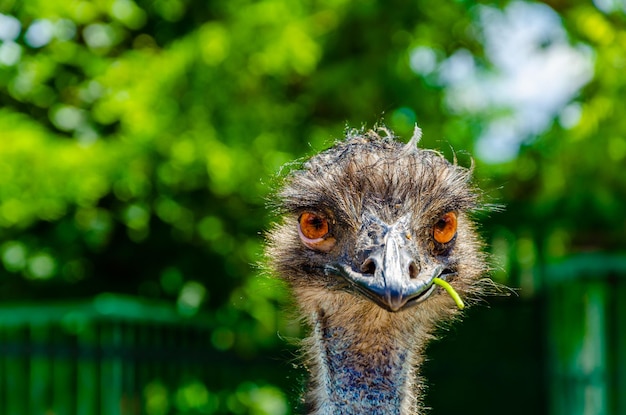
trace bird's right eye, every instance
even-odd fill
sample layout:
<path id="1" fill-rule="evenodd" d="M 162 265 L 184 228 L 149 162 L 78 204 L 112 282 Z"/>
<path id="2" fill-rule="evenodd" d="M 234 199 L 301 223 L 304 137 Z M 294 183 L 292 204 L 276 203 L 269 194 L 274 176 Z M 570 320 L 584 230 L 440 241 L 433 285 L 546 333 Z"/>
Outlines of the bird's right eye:
<path id="1" fill-rule="evenodd" d="M 315 250 L 318 250 L 327 252 L 335 245 L 335 239 L 329 236 L 330 227 L 328 219 L 324 216 L 320 214 L 312 212 L 305 212 L 300 215 L 298 222 L 298 229 L 300 237 L 305 246 Z"/>

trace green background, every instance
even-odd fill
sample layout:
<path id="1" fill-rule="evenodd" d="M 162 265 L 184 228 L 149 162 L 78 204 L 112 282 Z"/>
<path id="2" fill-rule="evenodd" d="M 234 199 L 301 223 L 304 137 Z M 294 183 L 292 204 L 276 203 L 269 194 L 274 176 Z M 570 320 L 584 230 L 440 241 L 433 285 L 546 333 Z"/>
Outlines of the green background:
<path id="1" fill-rule="evenodd" d="M 206 376 L 185 378 L 173 385 L 160 375 L 137 387 L 137 407 L 124 413 L 168 414 L 173 413 L 290 413 L 302 389 L 304 371 L 298 364 L 293 340 L 304 333 L 291 314 L 288 292 L 261 270 L 263 235 L 273 217 L 266 205 L 283 165 L 328 147 L 350 127 L 370 127 L 382 121 L 407 141 L 417 121 L 425 134 L 420 146 L 437 149 L 466 166 L 475 161 L 475 179 L 485 191 L 486 202 L 504 205 L 504 210 L 480 216 L 481 231 L 493 256 L 495 281 L 518 289 L 518 296 L 490 299 L 469 311 L 465 323 L 446 330 L 444 339 L 431 345 L 426 370 L 431 385 L 426 403 L 434 413 L 559 413 L 554 383 L 556 359 L 588 335 L 585 304 L 598 304 L 602 329 L 600 381 L 606 403 L 603 411 L 578 413 L 619 413 L 626 387 L 620 328 L 624 313 L 624 279 L 626 172 L 626 10 L 623 2 L 564 0 L 542 3 L 516 2 L 329 0 L 214 0 L 0 0 L 0 301 L 6 316 L 23 309 L 24 325 L 49 304 L 83 304 L 106 292 L 170 307 L 182 322 L 200 318 L 206 322 Z M 511 47 L 507 56 L 514 64 L 503 67 L 493 43 L 515 29 L 512 21 L 530 10 L 550 21 L 550 30 L 524 44 L 532 53 Z M 550 70 L 552 52 L 572 50 L 580 60 L 565 60 L 560 67 L 570 91 L 559 95 L 539 78 Z M 534 56 L 538 70 L 504 84 L 502 80 L 529 61 L 526 56 Z M 488 138 L 494 131 L 514 139 L 504 150 Z M 0 367 L 0 388 L 16 375 L 8 364 Z M 529 15 L 518 33 L 532 33 L 538 18 Z M 570 366 L 575 371 L 585 365 L 572 358 Z M 523 92 L 545 88 L 526 100 Z M 578 289 L 568 298 L 562 286 Z M 6 343 L 15 335 L 8 331 L 2 337 Z M 579 67 L 578 78 L 566 78 Z M 46 409 L 61 414 L 51 402 Z M 572 328 L 561 322 L 570 316 Z"/>

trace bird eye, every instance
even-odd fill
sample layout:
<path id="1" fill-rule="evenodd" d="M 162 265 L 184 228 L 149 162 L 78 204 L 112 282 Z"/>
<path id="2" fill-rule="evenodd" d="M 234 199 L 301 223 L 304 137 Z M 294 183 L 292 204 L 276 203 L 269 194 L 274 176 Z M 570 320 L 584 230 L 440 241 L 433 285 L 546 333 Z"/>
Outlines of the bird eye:
<path id="1" fill-rule="evenodd" d="M 314 213 L 309 212 L 305 212 L 300 216 L 299 221 L 300 230 L 302 234 L 305 238 L 313 240 L 318 239 L 324 237 L 328 233 L 329 229 L 328 220 L 321 216 Z"/>
<path id="2" fill-rule="evenodd" d="M 433 228 L 433 236 L 436 241 L 443 244 L 450 242 L 456 234 L 457 226 L 457 215 L 453 212 L 448 212 L 441 217 L 436 223 Z"/>
<path id="3" fill-rule="evenodd" d="M 300 216 L 298 221 L 299 223 L 298 229 L 301 240 L 309 248 L 322 251 L 328 251 L 335 245 L 335 239 L 328 236 L 330 228 L 329 223 L 327 218 L 319 214 L 311 212 L 305 212 Z"/>

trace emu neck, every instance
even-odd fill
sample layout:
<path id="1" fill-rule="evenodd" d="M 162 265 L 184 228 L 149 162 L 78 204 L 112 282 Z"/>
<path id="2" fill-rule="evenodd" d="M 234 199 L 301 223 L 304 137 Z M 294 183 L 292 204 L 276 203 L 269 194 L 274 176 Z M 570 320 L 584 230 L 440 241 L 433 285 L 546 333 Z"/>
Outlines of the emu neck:
<path id="1" fill-rule="evenodd" d="M 415 412 L 417 404 L 415 392 L 416 386 L 416 368 L 419 361 L 414 342 L 409 348 L 406 343 L 406 336 L 397 336 L 398 327 L 378 321 L 369 321 L 363 316 L 343 326 L 337 320 L 342 317 L 318 315 L 316 320 L 311 344 L 313 360 L 312 385 L 309 395 L 314 414 L 345 414 L 402 415 Z"/>

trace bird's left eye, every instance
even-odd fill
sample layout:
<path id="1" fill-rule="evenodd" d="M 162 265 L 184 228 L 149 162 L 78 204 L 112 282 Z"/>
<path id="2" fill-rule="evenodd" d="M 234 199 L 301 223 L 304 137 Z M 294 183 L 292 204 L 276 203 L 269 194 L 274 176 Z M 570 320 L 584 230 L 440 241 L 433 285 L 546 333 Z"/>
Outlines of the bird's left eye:
<path id="1" fill-rule="evenodd" d="M 328 219 L 324 216 L 320 214 L 312 212 L 305 212 L 300 215 L 298 222 L 298 229 L 301 240 L 309 248 L 322 251 L 328 251 L 335 245 L 335 239 L 329 236 L 330 227 Z"/>
<path id="2" fill-rule="evenodd" d="M 441 217 L 435 224 L 433 228 L 433 236 L 436 241 L 443 244 L 450 242 L 456 234 L 457 226 L 457 215 L 453 212 L 448 212 Z"/>

